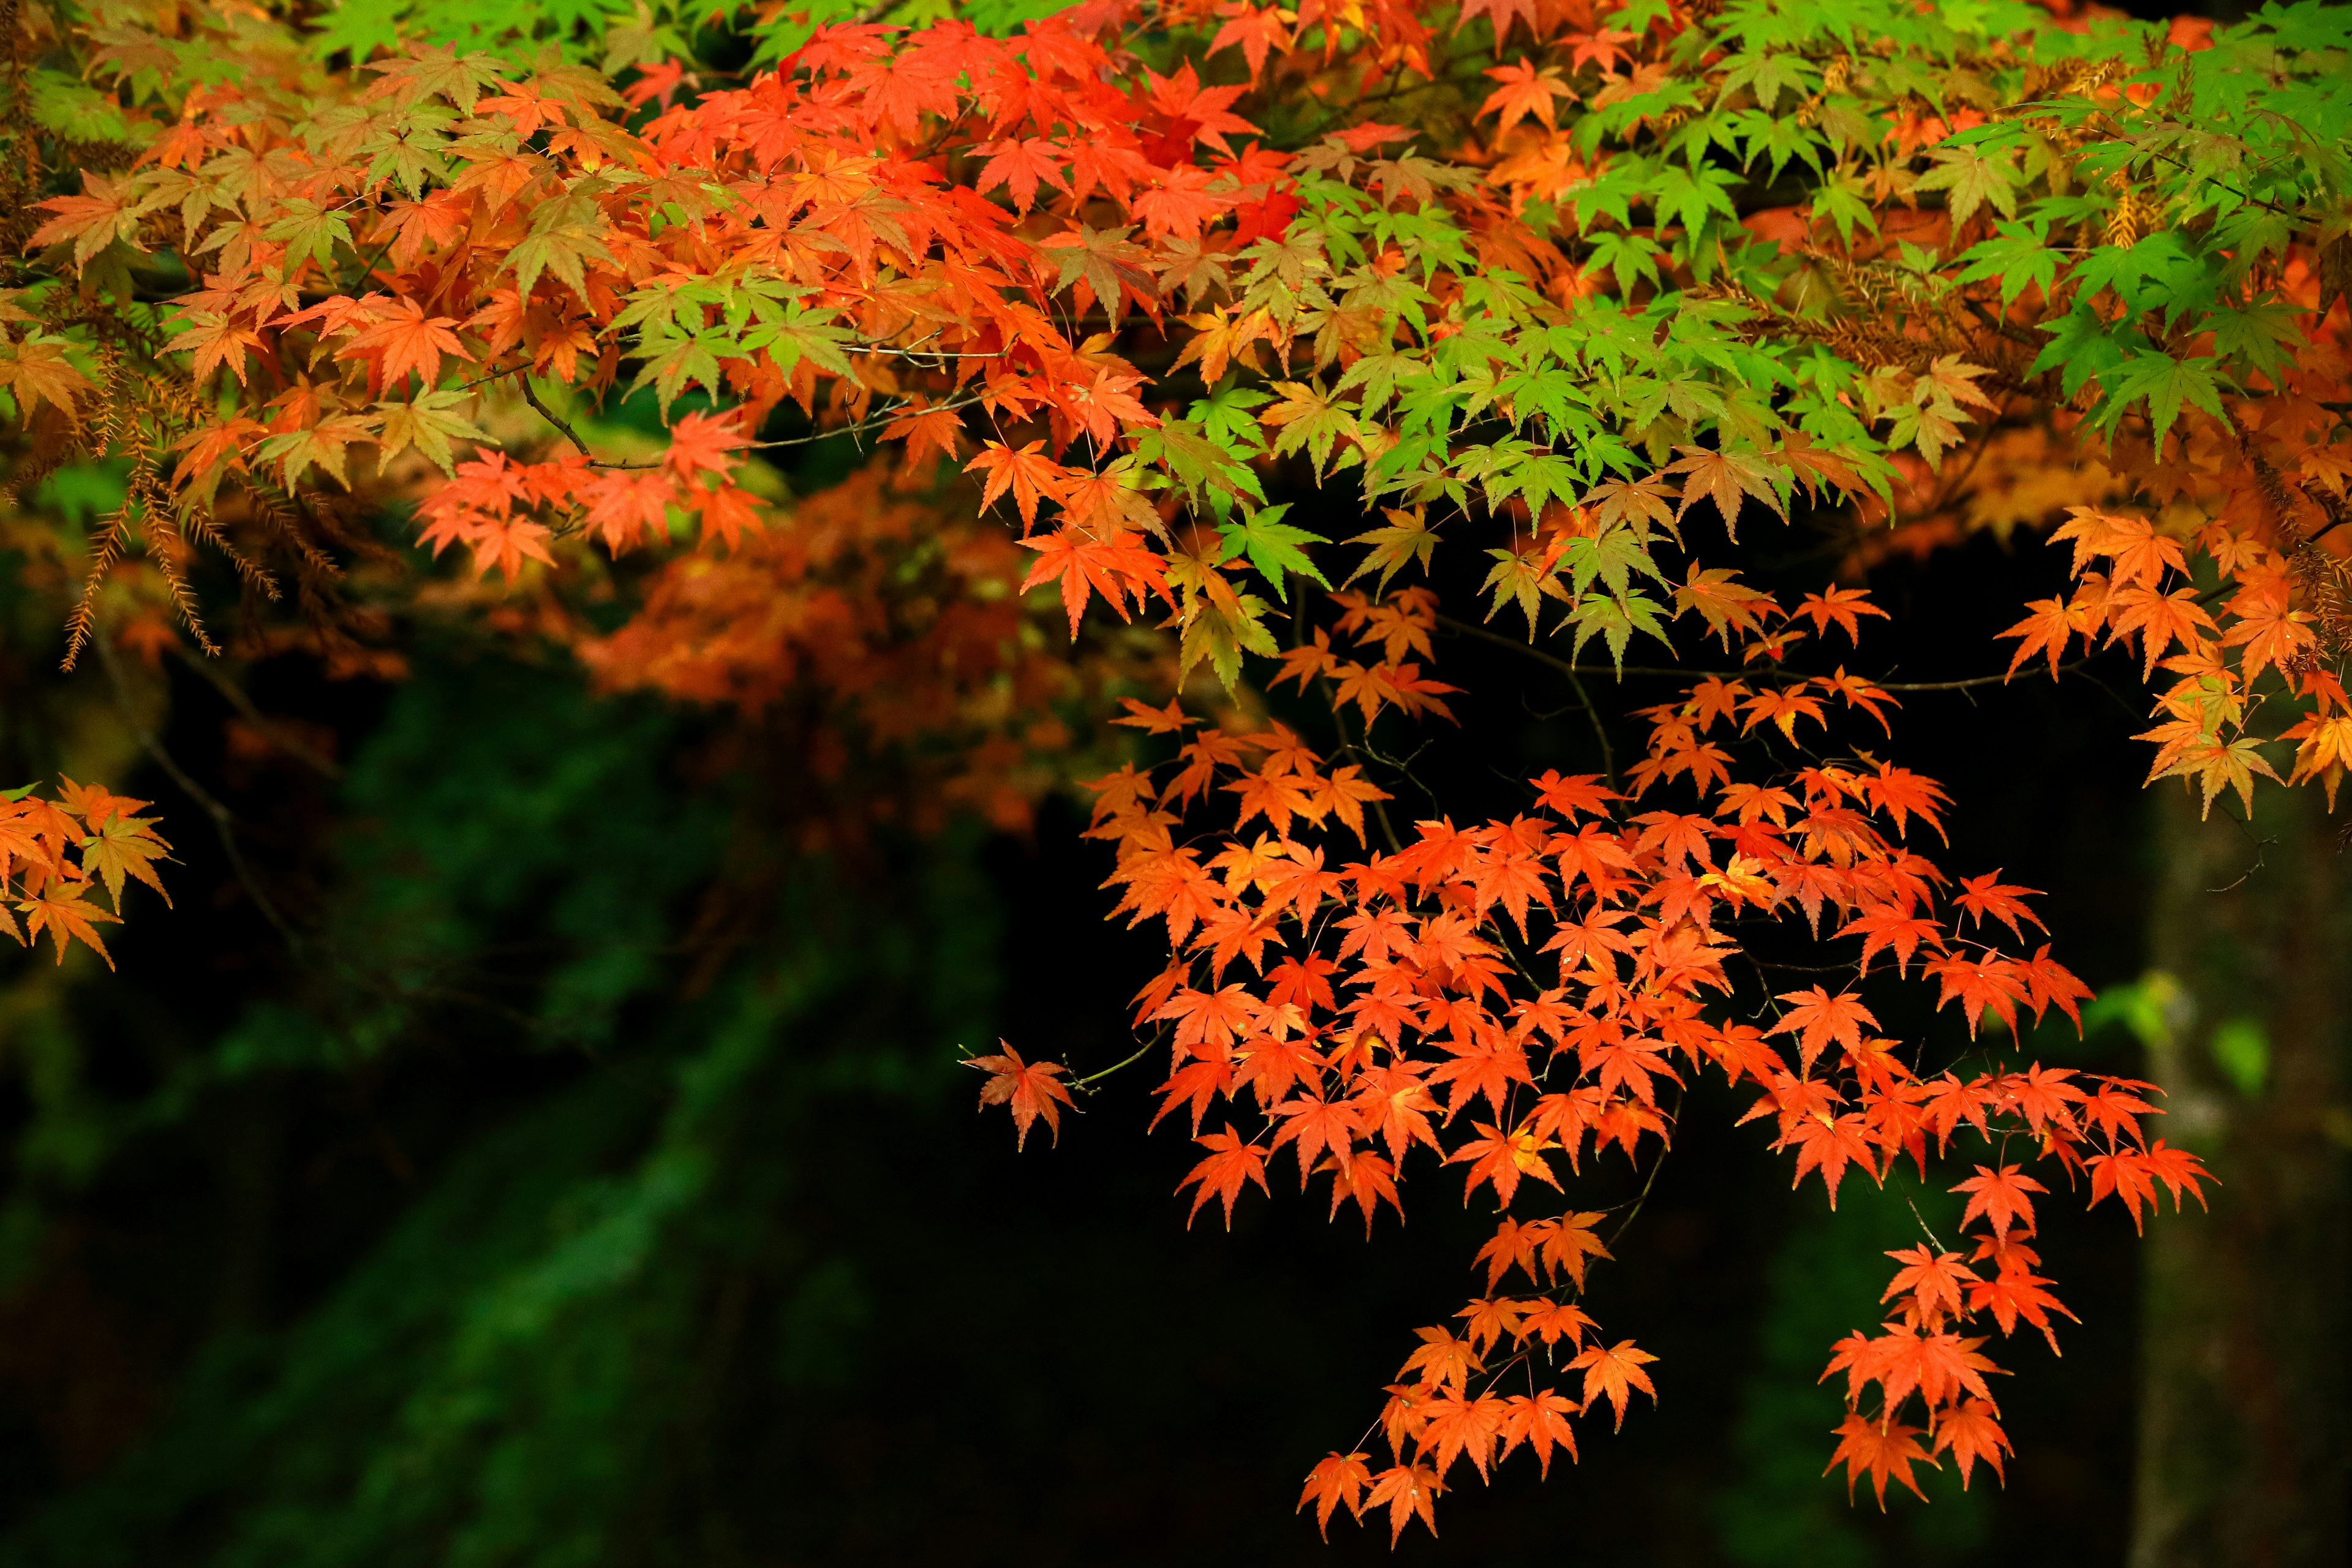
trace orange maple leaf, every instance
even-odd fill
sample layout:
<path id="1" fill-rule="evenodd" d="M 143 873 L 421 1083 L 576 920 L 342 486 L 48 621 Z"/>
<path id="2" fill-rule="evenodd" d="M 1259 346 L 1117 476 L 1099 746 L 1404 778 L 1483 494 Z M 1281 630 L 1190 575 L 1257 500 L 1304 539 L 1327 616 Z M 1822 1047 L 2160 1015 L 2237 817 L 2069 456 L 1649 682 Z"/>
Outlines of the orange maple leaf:
<path id="1" fill-rule="evenodd" d="M 1042 1115 L 1055 1142 L 1058 1142 L 1059 1106 L 1075 1103 L 1060 1078 L 1066 1070 L 1062 1064 L 1046 1061 L 1025 1063 L 1019 1053 L 1001 1039 L 1001 1054 L 966 1058 L 966 1064 L 992 1075 L 982 1089 L 979 1105 L 1008 1104 L 1016 1124 L 1016 1149 L 1024 1148 L 1026 1135 Z"/>
<path id="2" fill-rule="evenodd" d="M 1924 1462 L 1937 1468 L 1936 1461 L 1916 1441 L 1923 1429 L 1897 1423 L 1873 1420 L 1857 1413 L 1850 1413 L 1834 1433 L 1841 1440 L 1824 1474 L 1844 1462 L 1848 1468 L 1850 1500 L 1854 1484 L 1864 1472 L 1870 1475 L 1880 1507 L 1885 1510 L 1885 1486 L 1890 1476 L 1927 1500 L 1911 1472 L 1913 1463 Z"/>
<path id="3" fill-rule="evenodd" d="M 1605 1349 L 1596 1343 L 1569 1363 L 1570 1369 L 1584 1371 L 1584 1405 L 1588 1410 L 1597 1398 L 1605 1395 L 1613 1405 L 1617 1427 L 1620 1431 L 1632 1390 L 1636 1388 L 1656 1399 L 1655 1388 L 1642 1366 L 1660 1359 L 1638 1349 L 1630 1338 Z"/>

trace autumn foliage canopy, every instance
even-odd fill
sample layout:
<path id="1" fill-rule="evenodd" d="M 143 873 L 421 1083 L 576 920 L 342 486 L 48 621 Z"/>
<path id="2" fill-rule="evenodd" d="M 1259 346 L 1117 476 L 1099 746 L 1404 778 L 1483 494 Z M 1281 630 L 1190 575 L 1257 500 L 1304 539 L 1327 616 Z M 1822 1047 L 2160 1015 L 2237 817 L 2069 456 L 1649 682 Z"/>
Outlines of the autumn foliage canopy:
<path id="1" fill-rule="evenodd" d="M 2004 1470 L 1995 1353 L 2021 1331 L 2058 1342 L 2067 1313 L 2035 1250 L 2038 1207 L 2072 1192 L 2143 1219 L 2208 1178 L 2159 1132 L 2152 1086 L 2034 1061 L 2020 1031 L 2087 998 L 2020 887 L 1942 855 L 1953 799 L 1901 763 L 1903 683 L 1868 676 L 1872 561 L 2024 528 L 2071 552 L 2072 591 L 2021 607 L 1983 681 L 2046 678 L 2113 647 L 2147 685 L 2152 776 L 2243 804 L 2262 782 L 2337 789 L 2352 752 L 2345 290 L 2352 288 L 2352 19 L 2305 3 L 2226 27 L 1895 0 L 1118 0 L 881 19 L 790 6 L 550 21 L 350 7 L 305 21 L 241 5 L 103 2 L 75 21 L 13 3 L 6 219 L 17 287 L 0 296 L 12 483 L 106 457 L 128 466 L 119 509 L 48 542 L 65 662 L 210 650 L 218 637 L 390 670 L 405 626 L 457 615 L 572 652 L 603 682 L 705 705 L 797 758 L 812 848 L 971 812 L 1018 827 L 1042 795 L 1084 774 L 1113 910 L 1165 958 L 1132 1015 L 1165 1120 L 1194 1137 L 1189 1208 L 1218 1215 L 1294 1183 L 1373 1231 L 1415 1177 L 1496 1215 L 1465 1301 L 1418 1332 L 1367 1436 L 1315 1466 L 1302 1507 L 1432 1525 L 1436 1497 L 1524 1450 L 1545 1471 L 1672 1371 L 1580 1303 L 1622 1220 L 1574 1195 L 1595 1161 L 1655 1172 L 1691 1084 L 1717 1073 L 1825 1200 L 1904 1164 L 1966 1196 L 1960 1230 L 1896 1252 L 1873 1322 L 1823 1351 L 1849 1408 L 1829 1462 L 1883 1499 L 1924 1464 Z M 1586 773 L 1527 779 L 1507 816 L 1463 819 L 1412 785 L 1402 738 L 1454 725 L 1444 637 L 1501 637 L 1601 694 L 1631 666 L 1675 672 L 1635 713 L 1647 742 Z M 0 807 L 0 852 L 29 933 L 79 940 L 163 850 L 140 803 L 76 785 Z M 974 1062 L 1025 1142 L 1115 1064 L 1031 1061 L 1015 1040 Z M 1857 520 L 1843 577 L 1766 584 L 1751 552 L 1804 510 Z M 1928 986 L 1948 1035 L 1886 1038 L 1884 996 Z M 793 494 L 777 455 L 822 444 L 844 461 Z M 1759 984 L 1758 945 L 1805 953 L 1813 984 Z M 1436 591 L 1473 561 L 1479 598 Z"/>

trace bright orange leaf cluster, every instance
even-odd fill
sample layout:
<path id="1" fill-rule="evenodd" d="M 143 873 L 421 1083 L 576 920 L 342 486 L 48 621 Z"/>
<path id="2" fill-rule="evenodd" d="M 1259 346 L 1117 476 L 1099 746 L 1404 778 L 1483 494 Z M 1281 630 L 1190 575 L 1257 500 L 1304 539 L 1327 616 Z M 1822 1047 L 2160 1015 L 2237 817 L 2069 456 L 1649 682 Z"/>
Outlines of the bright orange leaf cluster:
<path id="1" fill-rule="evenodd" d="M 1518 1217 L 1531 1204 L 1562 1205 L 1562 1176 L 1612 1151 L 1636 1165 L 1664 1152 L 1689 1077 L 1712 1067 L 1760 1093 L 1749 1112 L 1834 1203 L 1843 1179 L 1961 1158 L 1966 1253 L 1932 1245 L 1897 1255 L 1893 1320 L 1835 1347 L 1852 1407 L 1836 1457 L 1875 1486 L 1949 1448 L 1966 1476 L 2004 1447 L 1976 1325 L 2052 1332 L 2059 1304 L 2035 1269 L 2032 1165 L 2088 1177 L 2093 1203 L 2114 1194 L 2139 1218 L 2156 1186 L 2196 1192 L 2196 1158 L 2143 1133 L 2146 1084 L 1977 1056 L 1928 1065 L 1923 1048 L 1885 1038 L 1856 987 L 1781 992 L 1762 1022 L 1742 1017 L 1727 969 L 1777 925 L 1851 948 L 1855 973 L 1936 983 L 1937 1009 L 1957 1002 L 1974 1037 L 1989 1013 L 2010 1033 L 2054 1007 L 2072 1018 L 2087 991 L 2039 944 L 2024 953 L 2028 892 L 1991 874 L 1957 880 L 1913 847 L 1916 827 L 1937 827 L 1943 792 L 1908 769 L 1787 744 L 1800 724 L 1824 731 L 1842 708 L 1884 724 L 1890 694 L 1843 673 L 1774 685 L 1710 678 L 1646 712 L 1651 741 L 1622 793 L 1594 774 L 1535 778 L 1521 814 L 1468 827 L 1443 819 L 1392 825 L 1388 794 L 1280 724 L 1239 734 L 1134 702 L 1126 722 L 1173 742 L 1171 760 L 1097 778 L 1093 836 L 1116 847 L 1119 912 L 1165 931 L 1171 962 L 1138 998 L 1137 1026 L 1158 1031 L 1171 1055 L 1159 1117 L 1183 1116 L 1204 1153 L 1184 1183 L 1225 1213 L 1285 1165 L 1370 1223 L 1383 1205 L 1401 1211 L 1409 1163 L 1463 1168 L 1465 1201 L 1482 1193 L 1505 1216 L 1480 1258 L 1486 1289 L 1446 1326 L 1424 1328 L 1380 1418 L 1391 1463 L 1344 1451 L 1318 1466 L 1306 1494 L 1320 1513 L 1385 1506 L 1394 1530 L 1430 1510 L 1461 1459 L 1480 1476 L 1524 1443 L 1546 1469 L 1554 1445 L 1575 1456 L 1571 1420 L 1604 1400 L 1621 1423 L 1631 1390 L 1652 1392 L 1647 1352 L 1604 1337 L 1579 1303 L 1590 1261 L 1609 1256 L 1593 1212 Z M 1369 658 L 1353 685 L 1323 687 L 1341 713 L 1396 683 L 1402 656 L 1431 657 L 1429 597 L 1409 589 L 1382 601 L 1341 595 L 1334 626 Z M 1328 679 L 1339 657 L 1321 632 L 1295 661 L 1303 681 Z M 1869 605 L 1851 594 L 1808 602 L 1845 628 Z M 1745 606 L 1759 629 L 1784 616 L 1760 594 Z"/>
<path id="2" fill-rule="evenodd" d="M 82 942 L 114 967 L 98 925 L 119 922 L 125 881 L 138 879 L 171 902 L 155 866 L 169 858 L 170 845 L 155 830 L 156 818 L 138 815 L 149 802 L 112 795 L 101 785 L 85 785 L 62 778 L 55 802 L 37 795 L 29 786 L 0 795 L 0 930 L 25 945 L 48 935 L 60 965 L 70 942 Z M 87 900 L 102 886 L 113 910 Z"/>

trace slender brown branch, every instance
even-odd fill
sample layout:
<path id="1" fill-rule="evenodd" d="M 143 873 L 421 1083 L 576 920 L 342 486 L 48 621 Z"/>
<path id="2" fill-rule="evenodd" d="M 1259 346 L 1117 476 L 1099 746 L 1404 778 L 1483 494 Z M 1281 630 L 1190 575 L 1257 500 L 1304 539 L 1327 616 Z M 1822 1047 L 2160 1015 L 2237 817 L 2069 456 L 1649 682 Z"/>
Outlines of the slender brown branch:
<path id="1" fill-rule="evenodd" d="M 192 654 L 175 642 L 170 649 L 174 658 L 208 682 L 245 720 L 279 749 L 325 778 L 339 779 L 343 775 L 341 768 L 260 712 L 248 695 L 211 663 Z"/>
<path id="2" fill-rule="evenodd" d="M 187 773 L 138 715 L 110 640 L 100 629 L 89 638 L 109 680 L 119 713 L 144 752 L 209 818 L 233 871 L 247 896 L 291 951 L 301 952 L 305 944 L 258 884 L 236 839 L 233 816 L 227 807 Z"/>

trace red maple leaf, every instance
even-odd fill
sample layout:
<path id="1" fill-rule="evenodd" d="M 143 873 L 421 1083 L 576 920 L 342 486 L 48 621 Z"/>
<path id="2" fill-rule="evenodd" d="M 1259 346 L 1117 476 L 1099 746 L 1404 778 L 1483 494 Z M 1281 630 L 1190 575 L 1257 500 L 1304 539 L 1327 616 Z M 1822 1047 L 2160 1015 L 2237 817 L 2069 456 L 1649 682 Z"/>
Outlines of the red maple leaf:
<path id="1" fill-rule="evenodd" d="M 1227 1129 L 1196 1137 L 1195 1142 L 1211 1151 L 1179 1184 L 1178 1193 L 1185 1186 L 1198 1183 L 1195 1202 L 1188 1216 L 1188 1225 L 1213 1195 L 1223 1199 L 1227 1225 L 1230 1230 L 1234 1205 L 1244 1185 L 1254 1181 L 1264 1192 L 1269 1192 L 1264 1176 L 1266 1151 L 1247 1142 Z"/>
<path id="2" fill-rule="evenodd" d="M 1596 1343 L 1569 1363 L 1570 1370 L 1584 1371 L 1584 1405 L 1589 1409 L 1598 1397 L 1605 1396 L 1612 1403 L 1619 1430 L 1633 1390 L 1637 1388 L 1656 1399 L 1655 1388 L 1642 1366 L 1656 1362 L 1658 1358 L 1636 1348 L 1633 1341 L 1629 1338 L 1605 1349 Z"/>
<path id="3" fill-rule="evenodd" d="M 1025 1147 L 1025 1139 L 1034 1123 L 1042 1115 L 1055 1142 L 1058 1142 L 1059 1105 L 1075 1103 L 1059 1078 L 1066 1069 L 1057 1062 L 1027 1063 L 1007 1042 L 1000 1041 L 1001 1054 L 966 1058 L 966 1065 L 989 1072 L 992 1076 L 981 1090 L 980 1106 L 1008 1103 L 1016 1124 L 1016 1148 Z"/>
<path id="4" fill-rule="evenodd" d="M 1855 1483 L 1865 1472 L 1872 1478 L 1877 1500 L 1884 1510 L 1885 1483 L 1891 1477 L 1912 1490 L 1925 1501 L 1926 1498 L 1911 1473 L 1912 1464 L 1924 1461 L 1933 1467 L 1937 1463 L 1916 1441 L 1923 1429 L 1885 1420 L 1874 1421 L 1857 1413 L 1850 1413 L 1835 1432 L 1841 1440 L 1824 1474 L 1844 1462 L 1848 1469 L 1850 1500 Z"/>

